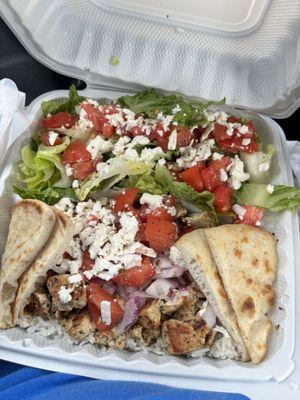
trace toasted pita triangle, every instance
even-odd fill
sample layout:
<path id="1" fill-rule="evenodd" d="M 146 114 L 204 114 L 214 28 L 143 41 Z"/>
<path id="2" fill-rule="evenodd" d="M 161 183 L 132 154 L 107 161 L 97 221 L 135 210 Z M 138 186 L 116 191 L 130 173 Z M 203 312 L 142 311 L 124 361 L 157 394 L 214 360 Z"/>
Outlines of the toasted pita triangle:
<path id="1" fill-rule="evenodd" d="M 262 361 L 266 353 L 268 336 L 272 324 L 266 315 L 273 305 L 275 296 L 272 286 L 276 277 L 276 241 L 273 235 L 261 229 L 243 224 L 236 225 L 225 225 L 204 230 L 210 248 L 219 271 L 228 297 L 235 312 L 242 335 L 249 352 L 252 362 L 256 364 Z"/>
<path id="2" fill-rule="evenodd" d="M 13 324 L 15 325 L 18 319 L 21 315 L 26 304 L 31 295 L 39 286 L 43 284 L 46 279 L 48 270 L 50 269 L 58 263 L 69 246 L 72 238 L 75 232 L 73 224 L 68 217 L 57 210 L 55 210 L 56 218 L 56 223 L 52 234 L 48 242 L 36 259 L 31 265 L 27 271 L 23 274 L 19 280 L 19 287 L 13 308 Z"/>
<path id="3" fill-rule="evenodd" d="M 45 245 L 49 238 L 55 224 L 55 214 L 52 208 L 42 202 L 35 200 L 22 200 L 15 205 L 12 209 L 12 215 L 10 223 L 7 241 L 2 260 L 2 264 L 0 280 L 0 328 L 6 328 L 10 326 L 12 322 L 11 305 L 15 298 L 18 285 L 18 280 L 33 261 Z"/>
<path id="4" fill-rule="evenodd" d="M 188 266 L 188 269 L 195 281 L 199 286 L 213 308 L 219 319 L 230 335 L 236 344 L 238 353 L 242 361 L 249 361 L 249 353 L 243 341 L 237 321 L 236 316 L 232 308 L 223 286 L 223 284 L 216 265 L 212 256 L 203 229 L 198 229 L 183 236 L 176 242 L 176 246 L 180 251 Z"/>

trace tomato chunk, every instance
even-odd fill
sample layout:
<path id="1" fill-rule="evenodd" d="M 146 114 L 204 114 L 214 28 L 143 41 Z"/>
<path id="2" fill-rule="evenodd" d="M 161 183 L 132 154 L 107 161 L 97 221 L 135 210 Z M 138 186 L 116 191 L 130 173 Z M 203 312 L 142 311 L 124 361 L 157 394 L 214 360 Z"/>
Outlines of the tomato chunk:
<path id="1" fill-rule="evenodd" d="M 91 156 L 89 152 L 87 151 L 86 146 L 84 143 L 79 140 L 74 140 L 76 141 L 72 142 L 62 154 L 61 157 L 63 163 L 67 164 L 71 164 L 84 161 L 89 161 L 91 160 Z"/>
<path id="2" fill-rule="evenodd" d="M 92 269 L 94 265 L 95 261 L 92 259 L 91 259 L 88 248 L 83 251 L 83 255 L 81 268 L 83 271 L 87 271 Z"/>
<path id="3" fill-rule="evenodd" d="M 97 281 L 90 281 L 89 286 L 88 303 L 87 305 L 93 321 L 96 325 L 99 331 L 104 331 L 109 330 L 115 326 L 122 319 L 123 315 L 123 310 L 113 296 L 102 288 Z M 110 317 L 111 323 L 109 324 L 103 322 L 101 318 L 101 307 L 100 305 L 102 301 L 106 301 L 110 303 Z"/>
<path id="4" fill-rule="evenodd" d="M 172 246 L 176 239 L 177 235 L 176 225 L 172 221 L 162 220 L 153 216 L 148 216 L 145 231 L 145 235 L 150 247 L 154 249 L 158 253 L 168 250 Z"/>
<path id="5" fill-rule="evenodd" d="M 258 207 L 252 206 L 242 206 L 246 211 L 244 215 L 243 215 L 241 220 L 237 214 L 236 214 L 233 219 L 233 223 L 237 224 L 238 223 L 242 223 L 254 226 L 258 226 L 260 225 L 263 218 L 263 209 Z"/>
<path id="6" fill-rule="evenodd" d="M 201 171 L 201 175 L 205 189 L 211 192 L 212 192 L 218 187 L 222 185 L 223 183 L 220 176 L 220 171 L 216 169 L 211 166 L 208 166 L 207 168 Z"/>
<path id="7" fill-rule="evenodd" d="M 69 114 L 70 113 L 64 112 L 57 112 L 59 113 L 53 115 L 49 117 L 43 118 L 41 121 L 41 126 L 45 128 L 54 129 L 63 127 L 68 129 L 74 126 L 78 120 L 79 118 L 78 116 Z"/>
<path id="8" fill-rule="evenodd" d="M 73 172 L 74 170 L 73 174 L 75 178 L 81 180 L 86 178 L 96 171 L 96 168 L 95 163 L 91 160 L 89 161 L 82 161 L 75 163 L 72 164 Z"/>
<path id="9" fill-rule="evenodd" d="M 43 143 L 48 146 L 53 146 L 60 145 L 62 142 L 61 138 L 58 136 L 55 141 L 53 145 L 50 144 L 49 137 L 49 132 L 44 132 L 39 138 L 39 140 Z"/>
<path id="10" fill-rule="evenodd" d="M 197 191 L 200 192 L 204 190 L 204 186 L 203 181 L 201 175 L 201 170 L 198 165 L 189 168 L 182 172 L 181 173 L 181 179 L 186 183 L 192 187 Z"/>
<path id="11" fill-rule="evenodd" d="M 215 122 L 214 128 L 212 132 L 212 136 L 213 136 L 217 143 L 219 143 L 219 141 L 225 140 L 229 138 L 229 136 L 226 132 L 227 130 L 227 126 L 216 123 Z"/>
<path id="12" fill-rule="evenodd" d="M 115 131 L 115 127 L 107 123 L 104 123 L 102 130 L 102 135 L 107 138 L 108 138 L 108 139 L 112 137 Z"/>
<path id="13" fill-rule="evenodd" d="M 155 139 L 156 142 L 158 146 L 160 146 L 164 152 L 168 151 L 168 143 L 171 132 L 170 130 L 164 131 L 164 129 L 161 123 L 159 121 L 156 125 L 155 130 L 154 128 L 149 136 L 149 138 L 150 140 Z"/>
<path id="14" fill-rule="evenodd" d="M 120 192 L 116 197 L 114 207 L 114 212 L 117 213 L 119 212 L 128 210 L 128 206 L 132 206 L 136 199 L 139 191 L 137 188 L 128 188 L 130 189 L 125 189 Z"/>
<path id="15" fill-rule="evenodd" d="M 155 275 L 155 270 L 149 258 L 145 256 L 140 267 L 134 267 L 123 271 L 113 278 L 113 281 L 118 284 L 125 286 L 139 287 L 143 285 L 151 278 Z"/>
<path id="16" fill-rule="evenodd" d="M 225 150 L 232 153 L 237 153 L 241 151 L 249 153 L 257 152 L 259 147 L 257 143 L 253 140 L 246 138 L 238 137 L 240 138 L 232 138 L 225 140 L 219 141 L 218 146 L 223 150 Z M 247 144 L 243 144 L 243 140 L 248 140 L 251 141 Z"/>
<path id="17" fill-rule="evenodd" d="M 225 213 L 229 212 L 232 208 L 232 191 L 229 187 L 221 186 L 214 191 L 214 206 L 217 212 L 220 213 Z"/>
<path id="18" fill-rule="evenodd" d="M 169 213 L 168 213 L 167 209 L 163 208 L 164 207 L 159 207 L 149 213 L 147 217 L 152 216 L 161 220 L 172 221 L 173 221 L 174 217 Z"/>
<path id="19" fill-rule="evenodd" d="M 184 147 L 189 146 L 193 138 L 193 134 L 190 128 L 179 128 L 177 131 L 177 146 L 180 147 Z"/>
<path id="20" fill-rule="evenodd" d="M 104 124 L 106 124 L 108 120 L 105 117 L 105 113 L 96 108 L 91 104 L 87 103 L 81 103 L 81 108 L 82 108 L 86 111 L 88 118 L 92 121 L 94 128 L 95 132 L 102 133 Z"/>

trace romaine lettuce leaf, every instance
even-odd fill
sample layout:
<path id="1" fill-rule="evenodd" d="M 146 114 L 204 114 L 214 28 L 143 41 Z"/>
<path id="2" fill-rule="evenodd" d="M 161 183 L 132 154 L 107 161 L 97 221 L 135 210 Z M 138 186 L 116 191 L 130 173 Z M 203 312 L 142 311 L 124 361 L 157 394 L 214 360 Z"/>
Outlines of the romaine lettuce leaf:
<path id="1" fill-rule="evenodd" d="M 205 103 L 193 101 L 186 101 L 183 97 L 176 95 L 171 95 L 161 96 L 152 89 L 147 89 L 133 96 L 123 96 L 118 99 L 117 103 L 124 107 L 128 108 L 137 114 L 143 113 L 147 115 L 151 118 L 156 118 L 158 113 L 161 112 L 165 115 L 171 115 L 176 107 L 179 106 L 179 110 L 175 113 L 173 121 L 174 121 L 183 126 L 194 126 L 206 122 L 206 118 L 204 112 L 206 108 L 212 105 L 221 105 L 225 103 L 225 98 L 219 102 L 211 102 Z"/>
<path id="2" fill-rule="evenodd" d="M 69 89 L 69 92 L 68 99 L 63 98 L 46 101 L 42 102 L 41 106 L 44 116 L 47 116 L 49 114 L 55 114 L 59 112 L 67 112 L 72 114 L 75 113 L 75 107 L 83 101 L 85 100 L 85 98 L 81 96 L 78 95 L 76 88 L 74 84 L 72 84 Z"/>
<path id="3" fill-rule="evenodd" d="M 36 199 L 44 202 L 50 205 L 56 204 L 61 198 L 67 197 L 73 200 L 76 200 L 75 191 L 71 188 L 66 189 L 56 188 L 48 188 L 41 190 L 30 190 L 18 185 L 13 185 L 13 189 L 14 193 L 18 194 L 21 198 L 26 199 Z"/>
<path id="4" fill-rule="evenodd" d="M 134 183 L 130 185 L 138 188 L 140 192 L 144 193 L 148 193 L 152 194 L 161 195 L 165 194 L 165 191 L 163 186 L 156 181 L 153 175 L 146 175 L 141 177 Z"/>
<path id="5" fill-rule="evenodd" d="M 264 146 L 262 150 L 254 153 L 249 153 L 241 152 L 240 156 L 245 165 L 245 169 L 250 175 L 250 182 L 259 183 L 267 183 L 269 180 L 269 174 L 271 163 L 272 157 L 275 152 L 274 146 L 268 144 Z"/>
<path id="6" fill-rule="evenodd" d="M 125 160 L 116 158 L 112 158 L 105 164 L 103 164 L 103 169 L 98 172 L 93 173 L 92 175 L 83 181 L 78 189 L 76 189 L 76 194 L 79 200 L 83 201 L 93 189 L 97 187 L 102 190 L 106 190 L 110 188 L 128 176 L 129 177 L 137 175 L 146 175 L 151 172 L 150 168 L 143 162 L 137 162 L 129 160 Z"/>
<path id="7" fill-rule="evenodd" d="M 283 185 L 272 185 L 273 191 L 271 194 L 267 189 L 268 185 L 255 183 L 244 183 L 241 187 L 235 194 L 235 200 L 238 204 L 255 206 L 265 208 L 273 212 L 277 212 L 289 209 L 295 211 L 300 204 L 300 189 L 294 187 L 290 187 Z"/>

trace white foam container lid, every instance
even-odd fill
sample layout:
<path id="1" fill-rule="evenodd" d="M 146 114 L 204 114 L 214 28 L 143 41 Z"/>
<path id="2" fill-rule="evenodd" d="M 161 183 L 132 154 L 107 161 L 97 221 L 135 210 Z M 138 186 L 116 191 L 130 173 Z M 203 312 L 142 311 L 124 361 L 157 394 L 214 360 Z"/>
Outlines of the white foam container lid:
<path id="1" fill-rule="evenodd" d="M 139 380 L 167 384 L 172 386 L 242 393 L 259 400 L 264 398 L 266 392 L 272 390 L 273 400 L 281 399 L 284 393 L 290 400 L 299 399 L 300 389 L 300 329 L 298 321 L 296 326 L 295 314 L 300 311 L 300 294 L 295 289 L 295 282 L 300 282 L 300 271 L 294 267 L 299 256 L 300 245 L 297 216 L 287 212 L 277 214 L 266 214 L 265 227 L 276 234 L 278 241 L 278 275 L 275 287 L 277 294 L 276 306 L 270 316 L 274 326 L 272 330 L 267 358 L 258 366 L 229 360 L 215 360 L 207 358 L 194 359 L 166 356 L 159 356 L 150 353 L 123 351 L 108 351 L 91 345 L 77 346 L 64 338 L 56 339 L 46 338 L 37 333 L 29 333 L 22 329 L 16 328 L 0 332 L 0 358 L 10 361 L 52 370 L 78 374 L 102 379 Z M 9 135 L 10 146 L 0 166 L 0 254 L 3 254 L 10 216 L 10 209 L 16 198 L 12 193 L 12 185 L 16 172 L 15 167 L 21 148 L 34 132 L 37 119 L 41 116 L 40 105 L 41 101 L 66 96 L 68 91 L 54 91 L 41 96 L 25 109 L 21 105 L 12 123 Z M 270 118 L 251 115 L 265 142 L 273 144 L 277 150 L 272 169 L 271 183 L 293 184 L 292 175 L 288 163 L 284 134 L 280 127 Z M 115 98 L 125 93 L 107 90 L 88 89 L 80 94 L 93 98 Z M 0 147 L 5 139 L 0 136 Z M 235 111 L 236 116 L 241 112 Z"/>

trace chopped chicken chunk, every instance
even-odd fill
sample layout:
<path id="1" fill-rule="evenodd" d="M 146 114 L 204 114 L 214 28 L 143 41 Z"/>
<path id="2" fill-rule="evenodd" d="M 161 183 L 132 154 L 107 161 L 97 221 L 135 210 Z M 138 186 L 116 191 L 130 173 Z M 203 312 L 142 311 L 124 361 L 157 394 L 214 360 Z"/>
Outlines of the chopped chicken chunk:
<path id="1" fill-rule="evenodd" d="M 141 310 L 139 316 L 138 322 L 143 328 L 148 329 L 155 330 L 159 328 L 161 323 L 161 314 L 160 310 L 159 301 L 157 300 L 151 300 L 150 302 L 146 303 L 146 304 Z"/>
<path id="2" fill-rule="evenodd" d="M 160 309 L 163 314 L 169 315 L 173 313 L 182 306 L 185 300 L 185 296 L 184 298 L 179 292 L 174 298 L 175 299 L 160 299 L 159 301 Z"/>
<path id="3" fill-rule="evenodd" d="M 50 297 L 45 291 L 41 290 L 35 292 L 31 295 L 29 303 L 26 308 L 26 312 L 27 311 L 31 314 L 33 314 L 41 317 L 47 320 L 50 316 L 50 312 L 51 304 Z"/>
<path id="4" fill-rule="evenodd" d="M 116 338 L 114 333 L 111 329 L 107 331 L 102 331 L 104 332 L 97 331 L 94 337 L 95 341 L 96 344 L 107 346 L 114 349 L 119 349 L 121 350 L 125 348 L 125 334 L 121 334 Z"/>
<path id="5" fill-rule="evenodd" d="M 162 335 L 165 346 L 167 352 L 172 355 L 176 355 L 185 354 L 197 349 L 201 348 L 205 343 L 205 339 L 208 332 L 209 331 L 206 325 L 202 325 L 199 329 L 195 329 L 191 324 L 184 322 L 172 319 L 165 321 L 162 325 Z"/>
<path id="6" fill-rule="evenodd" d="M 139 324 L 135 324 L 127 333 L 127 338 L 131 338 L 138 344 L 147 346 L 153 343 L 157 338 L 160 334 L 160 330 L 159 328 L 157 329 L 145 328 Z"/>
<path id="7" fill-rule="evenodd" d="M 196 317 L 197 312 L 199 308 L 198 304 L 199 300 L 199 294 L 196 288 L 197 287 L 191 286 L 189 289 L 189 296 L 185 297 L 183 304 L 176 310 L 172 317 L 172 318 L 177 319 L 181 321 L 187 322 L 194 321 Z"/>
<path id="8" fill-rule="evenodd" d="M 66 274 L 61 275 L 54 275 L 48 278 L 47 282 L 47 286 L 51 296 L 52 296 L 52 307 L 53 311 L 59 310 L 60 311 L 69 311 L 73 309 L 73 308 L 80 309 L 85 307 L 87 303 L 87 294 L 86 287 L 83 281 L 76 283 L 69 283 L 68 278 L 72 275 Z M 69 296 L 69 298 L 65 299 L 61 296 L 62 288 Z"/>
<path id="9" fill-rule="evenodd" d="M 59 317 L 58 319 L 61 324 L 65 329 L 69 336 L 70 336 L 76 340 L 82 340 L 90 334 L 95 330 L 95 328 L 91 320 L 90 314 L 89 314 L 88 310 L 73 310 L 67 314 L 62 316 L 62 313 L 59 313 Z"/>

